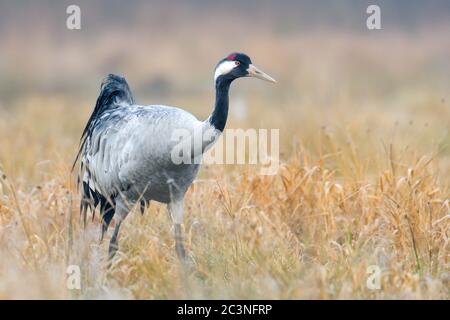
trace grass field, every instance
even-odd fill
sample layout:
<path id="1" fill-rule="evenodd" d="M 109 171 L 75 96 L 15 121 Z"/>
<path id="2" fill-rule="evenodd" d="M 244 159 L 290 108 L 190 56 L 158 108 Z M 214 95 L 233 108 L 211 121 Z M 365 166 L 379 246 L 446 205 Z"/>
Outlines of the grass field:
<path id="1" fill-rule="evenodd" d="M 232 87 L 229 128 L 280 128 L 281 168 L 275 176 L 260 176 L 257 167 L 249 165 L 213 165 L 203 167 L 197 180 L 187 192 L 184 228 L 188 252 L 194 263 L 194 270 L 183 269 L 175 254 L 171 225 L 164 206 L 154 203 L 142 216 L 137 210 L 127 218 L 121 229 L 120 249 L 111 269 L 106 270 L 107 242 L 99 243 L 100 223 L 96 217 L 84 231 L 79 217 L 79 198 L 71 168 L 82 129 L 93 107 L 102 76 L 109 72 L 99 68 L 87 71 L 107 57 L 108 37 L 101 37 L 89 61 L 79 57 L 87 46 L 74 49 L 66 44 L 61 51 L 52 49 L 52 43 L 37 48 L 36 55 L 56 64 L 46 64 L 56 72 L 63 65 L 62 85 L 87 84 L 72 91 L 24 86 L 39 83 L 37 73 L 46 66 L 26 61 L 16 83 L 0 101 L 0 298 L 133 298 L 146 299 L 191 298 L 346 299 L 351 298 L 450 299 L 450 68 L 448 62 L 450 43 L 445 36 L 424 31 L 419 34 L 393 33 L 374 36 L 351 34 L 288 34 L 282 37 L 272 34 L 240 40 L 233 44 L 252 56 L 255 63 L 279 80 L 276 87 L 249 80 L 239 81 Z M 199 64 L 195 66 L 181 62 L 186 53 L 164 40 L 151 59 L 140 53 L 133 59 L 120 60 L 126 51 L 119 54 L 120 68 L 136 91 L 139 103 L 162 103 L 180 106 L 205 119 L 213 103 L 212 67 L 221 56 L 235 49 L 212 38 L 206 30 L 197 30 L 213 50 L 186 48 Z M 166 74 L 171 84 L 166 94 L 159 96 L 146 92 L 146 74 Z M 79 265 L 81 272 L 81 290 L 69 290 L 66 286 L 68 265 Z M 381 288 L 373 291 L 367 287 L 368 267 L 376 265 L 381 269 Z M 48 84 L 60 80 L 50 72 L 41 75 Z M 17 39 L 5 37 L 5 46 L 11 48 Z M 9 82 L 6 70 L 0 81 Z M 131 53 L 137 44 L 127 43 Z M 125 41 L 126 34 L 116 36 Z"/>

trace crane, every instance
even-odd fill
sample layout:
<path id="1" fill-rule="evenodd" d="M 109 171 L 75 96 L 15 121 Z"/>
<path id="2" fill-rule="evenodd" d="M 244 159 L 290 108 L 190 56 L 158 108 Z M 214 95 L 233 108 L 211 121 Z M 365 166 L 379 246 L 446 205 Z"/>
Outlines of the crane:
<path id="1" fill-rule="evenodd" d="M 116 224 L 109 245 L 109 261 L 113 258 L 118 248 L 118 234 L 122 223 L 135 204 L 140 205 L 142 211 L 151 200 L 166 204 L 174 226 L 175 247 L 178 257 L 184 261 L 186 255 L 182 237 L 183 205 L 185 193 L 196 177 L 200 164 L 195 162 L 174 163 L 173 158 L 173 149 L 177 142 L 172 138 L 175 130 L 183 130 L 193 134 L 197 131 L 203 132 L 208 130 L 213 133 L 207 141 L 202 141 L 200 149 L 195 151 L 200 155 L 210 148 L 224 130 L 227 121 L 229 102 L 229 89 L 233 80 L 242 77 L 253 77 L 276 83 L 274 79 L 253 65 L 251 59 L 244 53 L 231 53 L 216 65 L 214 74 L 215 90 L 215 102 L 211 115 L 204 121 L 200 121 L 194 116 L 183 109 L 161 105 L 137 105 L 126 81 L 123 77 L 111 74 L 102 82 L 100 93 L 93 111 L 85 127 L 80 140 L 80 146 L 72 168 L 80 160 L 77 184 L 81 192 L 80 212 L 85 224 L 88 208 L 95 216 L 95 210 L 99 206 L 102 223 L 101 234 L 102 240 L 114 216 Z"/>

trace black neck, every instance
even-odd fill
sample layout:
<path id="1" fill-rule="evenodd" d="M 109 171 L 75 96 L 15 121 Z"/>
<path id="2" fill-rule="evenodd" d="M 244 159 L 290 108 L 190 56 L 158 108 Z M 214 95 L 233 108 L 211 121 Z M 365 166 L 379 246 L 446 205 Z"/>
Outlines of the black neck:
<path id="1" fill-rule="evenodd" d="M 228 114 L 229 102 L 229 90 L 232 79 L 228 79 L 222 76 L 219 76 L 216 81 L 216 97 L 214 109 L 209 119 L 210 123 L 218 130 L 223 131 L 225 127 L 227 119 Z"/>

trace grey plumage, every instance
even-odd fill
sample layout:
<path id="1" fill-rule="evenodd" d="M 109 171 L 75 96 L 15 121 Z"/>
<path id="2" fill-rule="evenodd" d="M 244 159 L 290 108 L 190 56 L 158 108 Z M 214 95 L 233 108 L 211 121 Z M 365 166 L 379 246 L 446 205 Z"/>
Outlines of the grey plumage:
<path id="1" fill-rule="evenodd" d="M 99 206 L 102 223 L 102 239 L 113 217 L 117 222 L 109 244 L 109 257 L 113 257 L 117 249 L 117 239 L 121 223 L 135 204 L 139 205 L 142 213 L 152 200 L 165 203 L 173 220 L 177 253 L 182 258 L 186 257 L 181 235 L 184 195 L 198 173 L 199 167 L 197 160 L 219 137 L 226 123 L 228 111 L 228 92 L 232 81 L 240 77 L 250 76 L 274 82 L 273 79 L 251 64 L 250 58 L 243 53 L 234 53 L 219 62 L 215 71 L 216 100 L 212 115 L 205 121 L 199 121 L 191 114 L 179 108 L 157 105 L 142 106 L 135 103 L 125 78 L 110 74 L 102 83 L 100 93 L 93 112 L 88 121 L 81 138 L 80 148 L 73 166 L 80 160 L 80 167 L 78 175 L 78 186 L 81 186 L 81 198 L 80 211 L 85 224 L 88 210 L 92 211 L 94 218 L 95 210 Z M 173 152 L 180 142 L 187 143 L 191 161 L 178 162 L 173 160 Z M 177 132 L 187 133 L 189 139 L 180 140 Z M 202 140 L 204 132 L 208 132 L 208 139 Z M 199 137 L 201 143 L 196 145 Z"/>
<path id="2" fill-rule="evenodd" d="M 172 136 L 174 130 L 181 129 L 191 132 L 202 127 L 209 127 L 208 123 L 201 122 L 188 112 L 177 108 L 158 105 L 142 106 L 134 104 L 134 100 L 125 79 L 110 74 L 101 85 L 101 92 L 92 115 L 83 133 L 79 152 L 80 166 L 78 181 L 82 186 L 81 213 L 85 222 L 88 208 L 93 212 L 99 205 L 102 222 L 102 238 L 117 210 L 118 202 L 123 207 L 120 211 L 128 211 L 134 203 L 139 203 L 141 207 L 152 200 L 173 205 L 169 207 L 174 220 L 181 222 L 178 211 L 186 191 L 197 175 L 199 164 L 174 164 L 171 158 L 172 148 L 178 143 Z"/>

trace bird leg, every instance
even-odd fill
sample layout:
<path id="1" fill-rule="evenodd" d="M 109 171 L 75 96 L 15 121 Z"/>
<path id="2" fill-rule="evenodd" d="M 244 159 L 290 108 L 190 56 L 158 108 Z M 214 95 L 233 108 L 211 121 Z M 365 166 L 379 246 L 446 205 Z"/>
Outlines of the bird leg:
<path id="1" fill-rule="evenodd" d="M 183 199 L 178 199 L 177 201 L 173 201 L 168 204 L 168 210 L 173 221 L 174 225 L 175 247 L 177 254 L 179 258 L 182 262 L 186 262 L 186 252 L 183 243 L 182 230 L 181 226 L 183 215 Z"/>
<path id="2" fill-rule="evenodd" d="M 117 239 L 121 223 L 123 222 L 121 221 L 119 221 L 116 225 L 112 236 L 110 240 L 109 247 L 109 261 L 111 262 L 116 253 L 118 249 L 118 243 Z"/>
<path id="3" fill-rule="evenodd" d="M 109 265 L 111 265 L 112 260 L 116 253 L 118 249 L 118 236 L 121 224 L 128 214 L 129 213 L 129 209 L 127 205 L 121 200 L 116 200 L 116 210 L 115 215 L 116 223 L 113 234 L 110 240 L 109 247 Z"/>
<path id="4" fill-rule="evenodd" d="M 183 243 L 183 239 L 182 235 L 181 224 L 175 223 L 174 225 L 175 241 L 175 245 L 177 254 L 179 258 L 180 259 L 184 261 L 186 258 L 186 254 L 185 249 Z"/>

